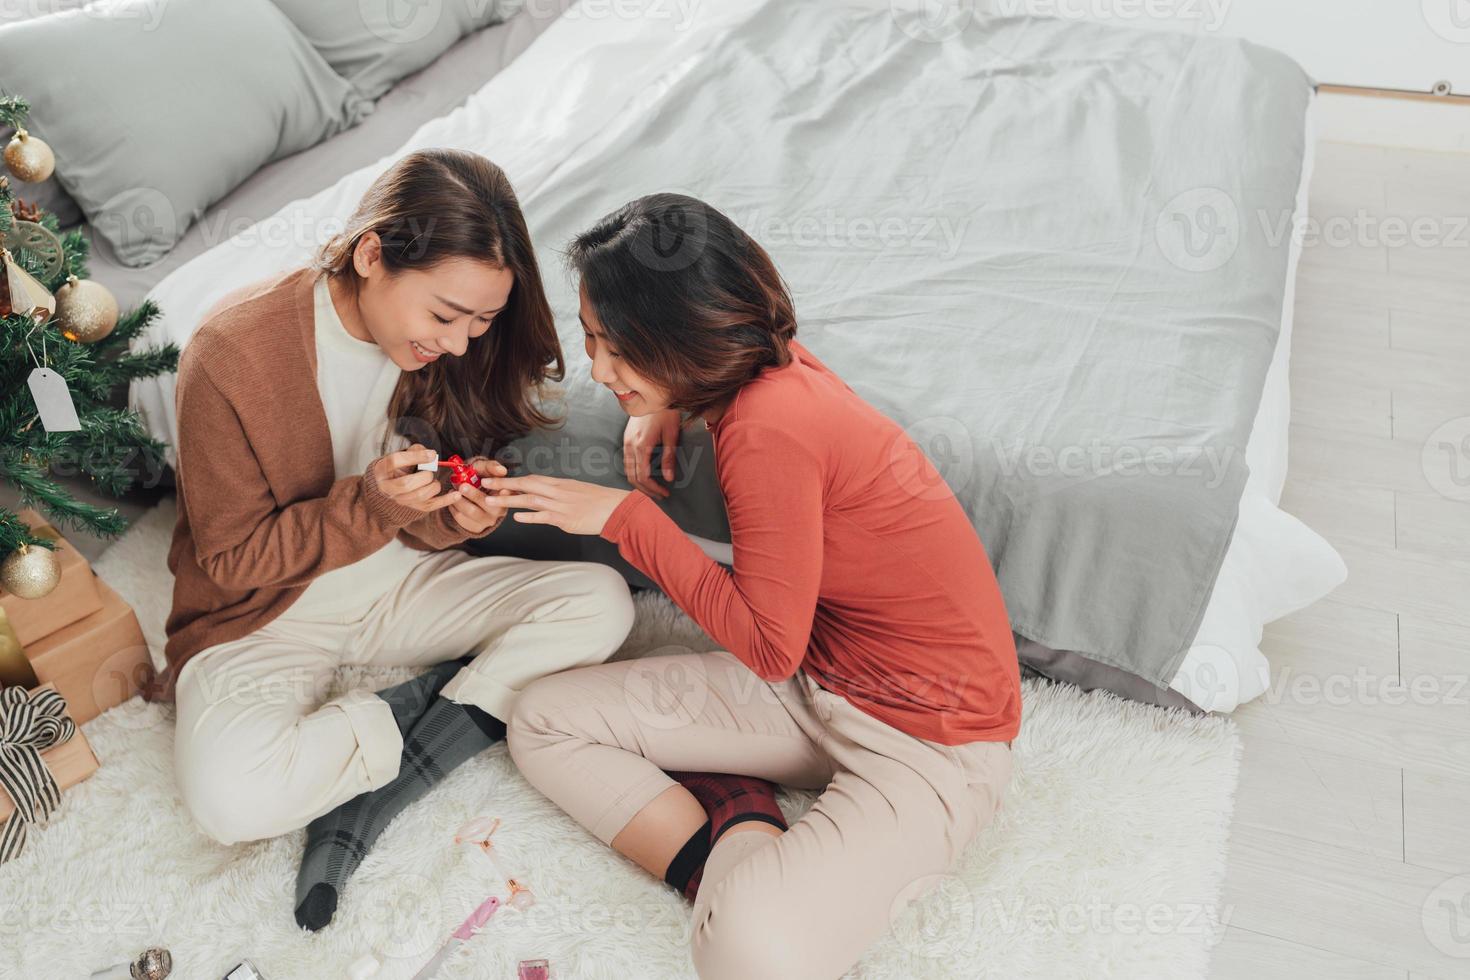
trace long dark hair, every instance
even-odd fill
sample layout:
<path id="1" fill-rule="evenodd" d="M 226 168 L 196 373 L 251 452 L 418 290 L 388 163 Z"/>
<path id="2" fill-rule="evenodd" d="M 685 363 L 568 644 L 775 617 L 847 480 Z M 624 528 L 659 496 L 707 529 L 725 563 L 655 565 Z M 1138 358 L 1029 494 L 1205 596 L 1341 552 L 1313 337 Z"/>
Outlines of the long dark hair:
<path id="1" fill-rule="evenodd" d="M 564 361 L 527 227 L 514 192 L 504 170 L 478 154 L 449 148 L 411 152 L 373 182 L 343 231 L 321 249 L 315 267 L 358 288 L 352 257 L 360 238 L 373 231 L 381 238 L 383 261 L 389 273 L 428 268 L 451 257 L 490 261 L 512 272 L 515 280 L 506 304 L 486 334 L 471 340 L 464 356 L 445 356 L 417 371 L 402 373 L 387 410 L 396 431 L 441 451 L 490 454 L 534 428 L 552 424 L 534 402 L 545 383 L 563 379 Z"/>
<path id="2" fill-rule="evenodd" d="M 633 201 L 600 220 L 570 244 L 567 255 L 610 342 L 629 366 L 670 393 L 670 406 L 694 416 L 724 402 L 767 367 L 786 365 L 790 360 L 789 344 L 797 329 L 791 294 L 765 250 L 726 216 L 710 205 L 688 196 L 660 192 Z"/>

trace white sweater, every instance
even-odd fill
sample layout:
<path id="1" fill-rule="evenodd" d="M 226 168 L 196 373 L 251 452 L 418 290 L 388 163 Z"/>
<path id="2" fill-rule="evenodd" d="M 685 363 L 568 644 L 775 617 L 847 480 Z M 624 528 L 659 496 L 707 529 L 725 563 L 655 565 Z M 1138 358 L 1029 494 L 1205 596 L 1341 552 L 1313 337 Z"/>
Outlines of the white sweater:
<path id="1" fill-rule="evenodd" d="M 377 345 L 349 335 L 332 301 L 325 274 L 314 283 L 315 342 L 317 357 L 317 385 L 326 415 L 332 445 L 334 478 L 359 474 L 384 451 L 388 404 L 402 371 Z M 327 572 L 314 580 L 281 618 L 285 619 L 342 621 L 356 618 L 408 574 L 423 554 L 394 538 L 377 551 L 353 564 Z M 389 449 L 403 448 L 404 440 L 395 434 L 388 444 Z"/>

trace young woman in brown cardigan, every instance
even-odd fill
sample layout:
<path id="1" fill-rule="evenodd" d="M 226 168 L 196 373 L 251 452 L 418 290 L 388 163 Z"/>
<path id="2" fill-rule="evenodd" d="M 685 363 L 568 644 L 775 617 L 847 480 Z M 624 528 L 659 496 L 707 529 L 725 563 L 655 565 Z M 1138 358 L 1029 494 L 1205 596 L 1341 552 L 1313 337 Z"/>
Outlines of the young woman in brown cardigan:
<path id="1" fill-rule="evenodd" d="M 417 469 L 439 455 L 462 454 L 484 478 L 506 473 L 486 456 L 547 420 L 532 403 L 538 385 L 561 377 L 563 359 L 524 220 L 505 173 L 473 153 L 434 149 L 407 156 L 373 183 L 347 226 L 308 266 L 226 298 L 200 327 L 181 359 L 178 388 L 178 522 L 169 559 L 176 581 L 166 652 L 168 665 L 146 694 L 177 703 L 176 773 L 182 797 L 202 830 L 225 844 L 271 837 L 310 825 L 295 904 L 298 923 L 317 930 L 332 918 L 340 888 L 393 816 L 455 766 L 503 735 L 517 693 L 537 677 L 606 660 L 622 643 L 634 619 L 627 585 L 613 570 L 599 565 L 471 556 L 455 546 L 493 531 L 505 512 L 474 486 L 450 487 L 445 473 Z M 411 681 L 386 691 L 325 698 L 335 668 L 342 664 L 434 667 Z"/>

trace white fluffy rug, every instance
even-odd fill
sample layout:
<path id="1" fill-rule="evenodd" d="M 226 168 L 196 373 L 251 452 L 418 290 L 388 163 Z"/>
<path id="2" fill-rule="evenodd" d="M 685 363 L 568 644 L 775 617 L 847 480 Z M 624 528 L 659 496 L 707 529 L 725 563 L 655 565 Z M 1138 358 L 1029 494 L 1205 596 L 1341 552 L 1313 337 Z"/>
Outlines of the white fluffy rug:
<path id="1" fill-rule="evenodd" d="M 454 829 L 473 815 L 501 816 L 497 845 L 524 871 L 540 902 L 526 913 L 505 909 L 441 972 L 441 977 L 513 979 L 518 959 L 548 957 L 558 978 L 691 978 L 685 902 L 591 837 L 521 780 L 501 744 L 460 769 L 389 828 L 352 881 L 332 926 L 314 936 L 296 929 L 292 915 L 293 888 L 303 834 L 225 848 L 197 832 L 178 798 L 172 771 L 173 710 L 133 699 L 83 727 L 103 766 L 91 779 L 66 793 L 62 810 L 46 827 L 33 830 L 25 854 L 0 870 L 0 977 L 82 977 L 158 943 L 172 949 L 178 979 L 213 980 L 246 956 L 271 980 L 335 980 L 363 952 L 379 956 L 384 980 L 410 977 L 463 917 L 499 885 L 483 856 L 449 843 Z M 936 892 L 909 908 L 851 975 L 865 978 L 1202 977 L 1223 928 L 1219 902 L 1240 746 L 1234 723 L 1153 708 L 1028 680 L 1010 795 L 998 818 Z M 98 572 L 131 602 L 157 652 L 171 584 L 163 563 L 173 506 L 166 504 L 147 515 L 97 563 Z M 661 596 L 642 595 L 627 655 L 673 644 L 708 651 L 710 640 Z M 365 670 L 340 678 L 343 685 L 381 687 L 403 674 Z M 811 803 L 809 794 L 789 794 L 781 802 L 793 819 Z"/>

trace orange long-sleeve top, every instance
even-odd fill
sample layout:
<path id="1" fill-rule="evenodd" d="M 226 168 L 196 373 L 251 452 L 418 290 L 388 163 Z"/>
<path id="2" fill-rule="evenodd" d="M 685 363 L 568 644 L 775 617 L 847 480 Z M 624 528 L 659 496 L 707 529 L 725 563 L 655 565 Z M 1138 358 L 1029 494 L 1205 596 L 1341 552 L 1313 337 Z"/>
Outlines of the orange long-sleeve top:
<path id="1" fill-rule="evenodd" d="M 1019 731 L 1021 712 L 1019 667 L 1003 598 L 982 542 L 936 468 L 900 427 L 871 406 L 801 345 L 793 341 L 790 364 L 768 369 L 742 388 L 712 428 L 717 472 L 732 530 L 733 568 L 710 559 L 648 496 L 634 491 L 614 512 L 601 533 L 714 638 L 764 680 L 777 683 L 804 669 L 817 683 L 902 732 L 945 744 L 1011 740 Z"/>

